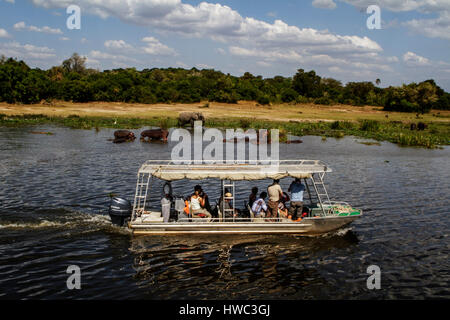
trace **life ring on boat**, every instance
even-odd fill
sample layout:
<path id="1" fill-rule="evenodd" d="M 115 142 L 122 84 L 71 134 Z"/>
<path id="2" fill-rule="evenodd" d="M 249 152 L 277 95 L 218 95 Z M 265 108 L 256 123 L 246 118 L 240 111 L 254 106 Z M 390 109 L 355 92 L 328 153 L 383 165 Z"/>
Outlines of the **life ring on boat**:
<path id="1" fill-rule="evenodd" d="M 168 181 L 164 184 L 163 189 L 163 195 L 165 196 L 167 194 L 171 197 L 172 197 L 172 193 L 173 191 L 172 186 L 170 181 Z"/>

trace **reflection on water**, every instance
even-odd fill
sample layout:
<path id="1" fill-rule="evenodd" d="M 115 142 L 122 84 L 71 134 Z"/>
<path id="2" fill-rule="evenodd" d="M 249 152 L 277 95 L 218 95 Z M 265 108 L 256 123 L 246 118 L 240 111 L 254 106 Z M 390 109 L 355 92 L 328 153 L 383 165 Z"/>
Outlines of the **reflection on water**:
<path id="1" fill-rule="evenodd" d="M 282 236 L 253 235 L 249 236 L 233 235 L 214 237 L 195 236 L 187 238 L 170 236 L 162 237 L 133 237 L 130 250 L 135 255 L 133 267 L 136 271 L 135 279 L 139 281 L 139 287 L 157 291 L 152 294 L 162 297 L 193 298 L 212 298 L 211 291 L 212 287 L 215 297 L 224 299 L 233 298 L 261 298 L 266 295 L 283 298 L 299 294 L 305 286 L 326 283 L 314 267 L 306 266 L 314 255 L 336 248 L 345 248 L 353 246 L 358 243 L 356 235 L 348 229 L 343 236 L 335 234 L 314 238 L 297 237 L 288 235 Z M 187 290 L 190 296 L 177 296 L 179 290 Z M 196 283 L 193 288 L 192 281 Z"/>
<path id="2" fill-rule="evenodd" d="M 304 237 L 288 235 L 156 236 L 132 236 L 127 229 L 112 226 L 105 210 L 110 202 L 106 194 L 113 192 L 129 199 L 133 196 L 137 169 L 146 159 L 169 159 L 171 144 L 131 143 L 116 145 L 106 140 L 112 136 L 112 130 L 75 130 L 53 127 L 22 129 L 0 128 L 0 287 L 0 299 L 10 298 L 187 299 L 288 299 L 449 298 L 449 183 L 450 179 L 449 149 L 433 150 L 401 148 L 385 142 L 380 146 L 368 146 L 356 143 L 354 138 L 332 139 L 322 142 L 320 137 L 303 137 L 304 144 L 280 145 L 281 159 L 321 159 L 335 170 L 325 179 L 332 199 L 347 201 L 363 210 L 365 215 L 346 229 L 318 237 Z M 66 289 L 67 265 L 78 264 L 82 271 L 82 291 L 70 291 Z M 373 264 L 380 266 L 382 273 L 381 290 L 371 291 L 366 288 L 367 267 Z M 254 184 L 263 190 L 271 181 L 238 182 L 236 193 L 240 207 Z M 213 202 L 220 196 L 220 181 L 206 180 L 201 183 Z M 198 181 L 180 181 L 173 184 L 175 193 L 188 194 Z M 163 183 L 157 181 L 150 193 L 150 205 L 158 208 Z M 52 131 L 54 135 L 32 135 L 30 131 Z M 287 188 L 290 179 L 281 180 L 281 187 Z"/>

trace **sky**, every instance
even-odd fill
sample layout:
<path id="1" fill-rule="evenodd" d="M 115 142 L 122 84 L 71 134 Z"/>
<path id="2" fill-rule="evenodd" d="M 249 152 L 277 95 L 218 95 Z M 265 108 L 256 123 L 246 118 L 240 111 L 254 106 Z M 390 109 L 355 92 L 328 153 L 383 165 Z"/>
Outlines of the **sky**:
<path id="1" fill-rule="evenodd" d="M 450 0 L 219 0 L 210 2 L 178 0 L 0 0 L 0 55 L 24 60 L 29 66 L 47 69 L 61 63 L 75 52 L 86 57 L 88 66 L 100 70 L 134 67 L 139 70 L 158 67 L 211 68 L 237 76 L 247 72 L 265 77 L 282 76 L 293 76 L 298 69 L 313 70 L 322 77 L 331 77 L 344 82 L 381 80 L 381 87 L 434 79 L 443 89 L 450 92 Z M 69 29 L 66 24 L 71 15 L 66 9 L 72 4 L 80 7 L 80 29 Z M 380 8 L 381 29 L 369 29 L 366 22 L 373 14 L 366 11 L 371 4 Z"/>

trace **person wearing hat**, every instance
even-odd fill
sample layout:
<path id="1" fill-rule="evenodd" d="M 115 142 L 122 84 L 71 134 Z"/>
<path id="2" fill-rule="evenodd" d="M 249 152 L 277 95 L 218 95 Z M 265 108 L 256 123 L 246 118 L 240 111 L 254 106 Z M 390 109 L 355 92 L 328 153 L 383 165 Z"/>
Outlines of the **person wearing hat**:
<path id="1" fill-rule="evenodd" d="M 203 207 L 205 207 L 205 198 L 204 194 L 202 197 L 202 189 L 200 185 L 196 185 L 194 188 L 194 194 L 191 196 L 190 201 L 190 206 L 191 212 L 193 217 L 206 217 L 209 221 L 212 217 L 211 213 Z"/>
<path id="2" fill-rule="evenodd" d="M 221 198 L 221 203 L 220 201 L 219 207 L 222 213 L 222 215 L 224 218 L 231 217 L 237 217 L 239 210 L 233 208 L 231 204 L 231 198 L 233 197 L 232 193 L 228 192 L 225 193 L 225 198 Z M 234 209 L 232 214 L 231 215 L 229 209 Z M 225 209 L 227 209 L 226 213 L 225 210 Z"/>

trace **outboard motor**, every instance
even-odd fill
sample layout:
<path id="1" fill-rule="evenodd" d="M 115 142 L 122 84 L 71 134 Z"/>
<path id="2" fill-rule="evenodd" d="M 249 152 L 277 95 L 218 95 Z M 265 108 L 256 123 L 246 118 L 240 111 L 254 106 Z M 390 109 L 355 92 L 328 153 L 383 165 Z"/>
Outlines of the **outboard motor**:
<path id="1" fill-rule="evenodd" d="M 109 213 L 112 223 L 119 226 L 123 226 L 128 219 L 131 218 L 132 212 L 132 206 L 130 202 L 128 200 L 116 197 L 112 197 L 109 209 Z"/>

